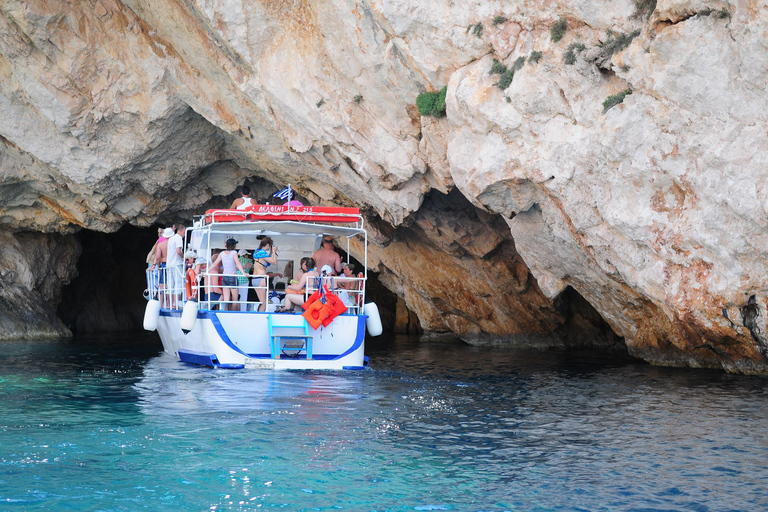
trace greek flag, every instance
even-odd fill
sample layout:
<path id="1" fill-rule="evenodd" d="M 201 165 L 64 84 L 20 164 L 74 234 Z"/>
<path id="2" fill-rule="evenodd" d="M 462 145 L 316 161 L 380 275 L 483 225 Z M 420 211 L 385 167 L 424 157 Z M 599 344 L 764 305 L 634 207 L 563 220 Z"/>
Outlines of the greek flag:
<path id="1" fill-rule="evenodd" d="M 290 183 L 286 188 L 279 191 L 273 194 L 273 196 L 285 201 L 289 199 L 291 195 L 292 191 Z"/>

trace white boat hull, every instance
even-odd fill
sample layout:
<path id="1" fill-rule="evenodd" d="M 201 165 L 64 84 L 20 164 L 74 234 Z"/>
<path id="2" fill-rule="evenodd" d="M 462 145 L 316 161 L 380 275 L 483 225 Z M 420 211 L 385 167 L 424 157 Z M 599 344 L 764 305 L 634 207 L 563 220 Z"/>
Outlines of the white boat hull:
<path id="1" fill-rule="evenodd" d="M 308 359 L 304 353 L 291 357 L 281 353 L 279 358 L 271 357 L 271 342 L 268 323 L 268 315 L 275 315 L 275 323 L 303 326 L 305 321 L 300 314 L 222 311 L 200 311 L 193 329 L 185 335 L 181 327 L 182 311 L 162 309 L 158 320 L 157 329 L 166 352 L 185 362 L 224 368 L 307 369 L 341 370 L 346 369 L 362 369 L 367 365 L 364 353 L 364 341 L 367 317 L 363 315 L 343 315 L 336 317 L 330 325 L 316 330 L 309 327 L 309 333 L 312 337 L 312 358 Z M 294 351 L 287 350 L 288 355 Z"/>

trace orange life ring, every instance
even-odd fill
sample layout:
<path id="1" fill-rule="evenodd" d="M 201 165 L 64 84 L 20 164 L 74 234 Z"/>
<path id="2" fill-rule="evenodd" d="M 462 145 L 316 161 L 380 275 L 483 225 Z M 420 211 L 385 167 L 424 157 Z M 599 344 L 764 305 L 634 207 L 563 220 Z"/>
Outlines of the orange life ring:
<path id="1" fill-rule="evenodd" d="M 196 274 L 193 268 L 191 268 L 187 271 L 186 278 L 186 295 L 187 299 L 197 298 L 197 286 L 192 287 L 194 282 L 196 285 Z"/>
<path id="2" fill-rule="evenodd" d="M 330 311 L 327 305 L 318 300 L 316 300 L 310 304 L 308 308 L 302 315 L 312 327 L 316 330 L 322 325 L 324 320 L 328 317 Z"/>

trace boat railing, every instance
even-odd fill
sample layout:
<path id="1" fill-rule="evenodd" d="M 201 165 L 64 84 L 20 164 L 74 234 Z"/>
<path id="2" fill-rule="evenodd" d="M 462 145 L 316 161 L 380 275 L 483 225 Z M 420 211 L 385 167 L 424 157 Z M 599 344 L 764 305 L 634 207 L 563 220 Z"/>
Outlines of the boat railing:
<path id="1" fill-rule="evenodd" d="M 271 311 L 275 309 L 269 297 L 272 279 L 269 275 L 245 276 L 241 274 L 203 273 L 197 275 L 195 281 L 187 286 L 187 276 L 183 274 L 180 267 L 146 269 L 147 298 L 160 300 L 161 309 L 179 310 L 183 309 L 184 303 L 191 298 L 197 300 L 201 310 L 258 311 Z M 326 276 L 308 280 L 304 297 L 305 301 L 317 291 L 321 282 L 332 293 L 339 297 L 347 307 L 350 314 L 361 314 L 365 295 L 365 277 Z M 221 280 L 225 277 L 233 277 L 238 280 L 236 287 L 226 287 L 235 290 L 235 297 L 224 301 Z M 249 290 L 255 290 L 258 300 L 248 300 Z M 242 290 L 244 299 L 239 299 Z M 240 284 L 243 279 L 247 279 L 246 283 Z M 262 309 L 262 302 L 267 305 Z"/>
<path id="2" fill-rule="evenodd" d="M 267 275 L 251 275 L 215 273 L 202 273 L 197 280 L 197 290 L 192 290 L 192 295 L 199 303 L 200 309 L 215 310 L 246 311 L 260 311 L 263 302 L 268 306 L 262 310 L 270 310 L 269 294 L 271 277 Z M 235 289 L 236 299 L 223 300 L 223 289 L 222 280 L 226 277 L 233 277 L 237 279 L 237 286 L 225 288 Z M 248 300 L 249 290 L 255 290 L 258 300 Z M 259 296 L 263 292 L 263 301 Z M 240 300 L 240 294 L 245 298 Z M 245 283 L 241 284 L 244 279 Z"/>
<path id="3" fill-rule="evenodd" d="M 166 309 L 182 309 L 184 299 L 183 295 L 184 284 L 182 271 L 180 266 L 167 268 L 164 266 L 160 267 L 151 267 L 146 270 L 146 280 L 147 284 L 146 293 L 148 299 L 156 299 L 160 301 L 161 308 Z"/>
<path id="4" fill-rule="evenodd" d="M 350 314 L 361 314 L 364 302 L 365 284 L 365 277 L 324 276 L 315 278 L 309 280 L 305 294 L 305 300 L 319 289 L 320 282 L 327 287 L 328 291 L 339 297 L 347 307 Z"/>

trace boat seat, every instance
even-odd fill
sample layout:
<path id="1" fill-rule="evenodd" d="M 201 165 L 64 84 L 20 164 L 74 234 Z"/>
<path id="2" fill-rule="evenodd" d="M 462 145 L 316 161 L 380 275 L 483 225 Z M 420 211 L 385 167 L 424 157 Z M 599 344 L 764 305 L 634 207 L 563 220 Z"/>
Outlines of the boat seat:
<path id="1" fill-rule="evenodd" d="M 300 315 L 284 315 L 268 314 L 268 323 L 271 351 L 271 357 L 274 359 L 279 359 L 284 350 L 296 351 L 297 355 L 302 352 L 306 352 L 306 359 L 312 359 L 312 344 L 313 336 L 309 334 L 309 329 L 306 319 Z"/>

